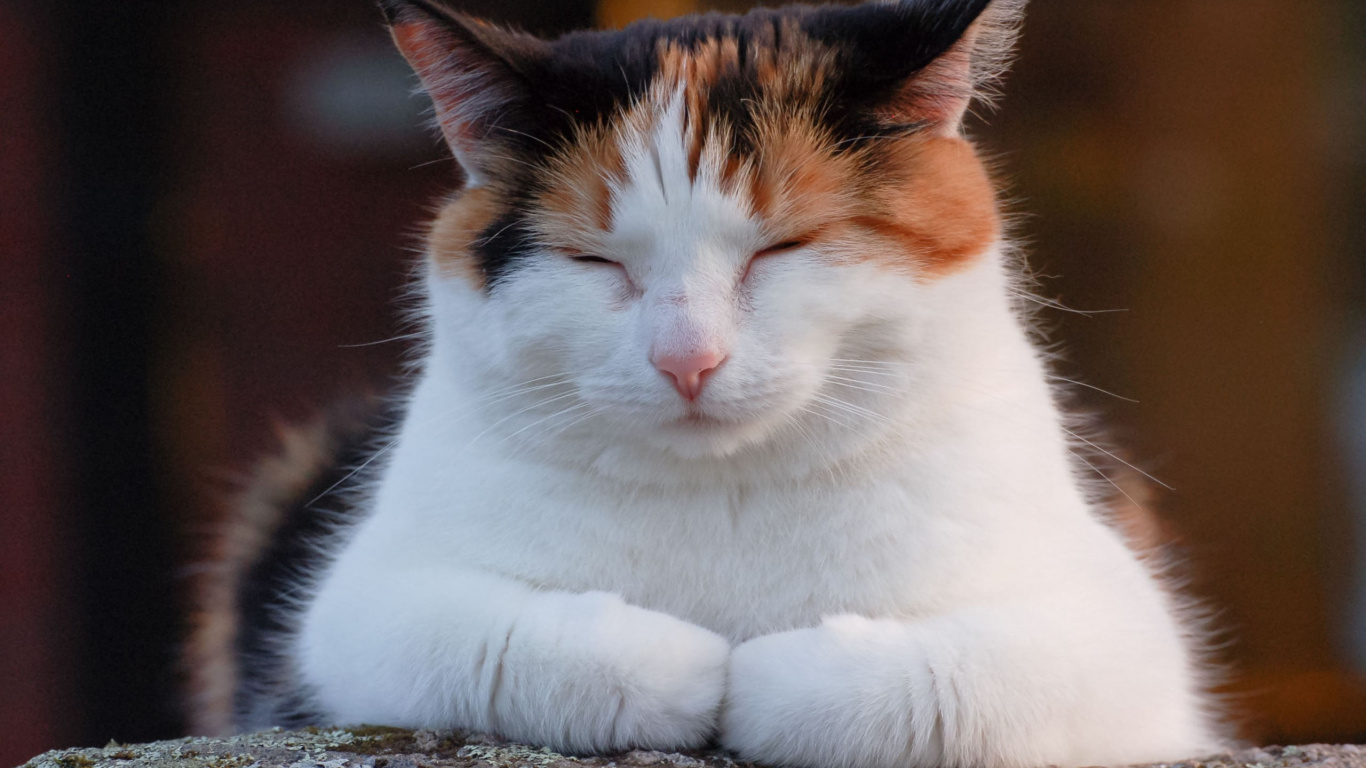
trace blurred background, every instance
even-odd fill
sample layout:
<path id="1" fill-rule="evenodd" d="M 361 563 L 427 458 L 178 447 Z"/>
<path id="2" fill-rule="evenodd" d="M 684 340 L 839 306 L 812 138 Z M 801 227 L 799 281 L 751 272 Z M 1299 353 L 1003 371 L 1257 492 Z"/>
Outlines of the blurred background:
<path id="1" fill-rule="evenodd" d="M 411 266 L 415 227 L 452 180 L 452 161 L 419 125 L 423 104 L 407 95 L 413 83 L 369 0 L 163 0 L 0 0 L 0 765 L 14 765 L 45 749 L 182 735 L 177 648 L 195 551 L 215 506 L 259 454 L 275 445 L 274 422 L 304 419 L 336 395 L 391 383 L 405 347 L 394 307 Z M 1003 169 L 1044 294 L 1082 312 L 1045 310 L 1041 320 L 1065 352 L 1062 373 L 1129 399 L 1083 390 L 1081 405 L 1101 415 L 1128 454 L 1174 488 L 1151 499 L 1187 559 L 1190 590 L 1217 610 L 1228 701 L 1245 738 L 1261 742 L 1366 741 L 1366 8 L 1357 0 L 1038 0 L 1027 23 L 1020 57 L 1001 109 L 971 127 Z M 714 0 L 482 0 L 461 6 L 539 32 L 749 4 Z"/>

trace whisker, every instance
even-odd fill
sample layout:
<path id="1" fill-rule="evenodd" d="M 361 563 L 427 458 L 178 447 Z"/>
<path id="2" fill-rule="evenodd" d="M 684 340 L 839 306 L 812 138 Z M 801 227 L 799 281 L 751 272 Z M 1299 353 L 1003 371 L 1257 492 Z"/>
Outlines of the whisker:
<path id="1" fill-rule="evenodd" d="M 338 345 L 338 348 L 346 349 L 367 347 L 380 345 L 394 342 L 425 338 L 426 333 L 413 333 L 409 334 L 404 334 L 381 340 L 369 342 L 352 344 L 344 344 Z"/>
<path id="2" fill-rule="evenodd" d="M 1092 315 L 1128 312 L 1127 308 L 1096 310 L 1082 310 L 1069 307 L 1058 301 L 1046 299 L 1042 297 L 1022 291 L 1006 289 L 1011 296 L 1038 304 L 1045 307 L 1088 317 Z"/>
<path id="3" fill-rule="evenodd" d="M 544 433 L 539 436 L 539 442 L 526 442 L 519 448 L 508 455 L 512 457 L 531 452 L 535 447 L 546 444 L 577 424 L 602 412 L 605 408 L 592 406 L 586 402 L 582 402 L 555 413 L 551 417 L 560 417 L 571 413 L 580 408 L 589 407 L 588 411 L 570 419 L 567 423 L 548 427 Z"/>
<path id="4" fill-rule="evenodd" d="M 843 358 L 830 358 L 831 362 L 842 363 L 851 363 L 871 365 L 890 366 L 905 366 L 911 364 L 903 361 L 877 360 L 851 359 Z"/>
<path id="5" fill-rule="evenodd" d="M 491 424 L 469 441 L 466 446 L 466 450 L 471 447 L 481 438 L 505 422 L 517 416 L 539 407 L 571 397 L 577 396 L 577 392 L 569 392 L 545 399 L 524 407 L 499 419 Z"/>
<path id="6" fill-rule="evenodd" d="M 436 164 L 447 162 L 453 159 L 452 157 L 442 157 L 427 161 L 411 166 L 409 170 L 415 170 Z"/>
<path id="7" fill-rule="evenodd" d="M 1138 467 L 1130 462 L 1070 429 L 1058 419 L 1052 418 L 1058 428 L 1067 435 L 1096 451 L 1103 454 L 1166 489 L 1174 491 L 1174 487 Z M 978 387 L 974 387 L 972 382 L 968 381 L 963 383 L 982 396 L 990 397 L 1008 405 L 1018 408 L 1021 407 L 992 393 L 984 391 Z M 1037 418 L 1041 414 L 1031 414 Z"/>
<path id="8" fill-rule="evenodd" d="M 1094 473 L 1098 475 L 1138 508 L 1143 509 L 1143 505 L 1135 499 L 1117 483 L 1101 470 L 1080 454 L 1075 451 L 1068 449 L 1069 454 L 1079 461 Z"/>
<path id="9" fill-rule="evenodd" d="M 513 226 L 518 223 L 515 219 L 495 233 L 479 240 L 475 244 L 479 246 L 485 246 L 492 242 Z"/>
<path id="10" fill-rule="evenodd" d="M 556 427 L 554 432 L 549 435 L 550 438 L 557 437 L 581 422 L 598 414 L 606 409 L 602 407 L 591 407 L 591 409 L 570 421 L 566 424 Z"/>
<path id="11" fill-rule="evenodd" d="M 455 415 L 463 416 L 470 415 L 497 403 L 518 397 L 529 393 L 566 385 L 570 383 L 569 377 L 563 373 L 548 377 L 543 377 L 489 392 L 482 395 L 467 403 L 460 404 L 436 418 L 443 420 Z M 527 384 L 546 379 L 560 379 L 555 381 L 550 381 L 532 386 L 523 386 Z M 463 409 L 470 409 L 465 413 L 459 413 Z"/>
<path id="12" fill-rule="evenodd" d="M 482 403 L 497 402 L 524 394 L 564 385 L 569 383 L 568 378 L 564 380 L 547 382 L 531 386 L 515 387 L 490 393 L 476 401 Z"/>
<path id="13" fill-rule="evenodd" d="M 528 133 L 510 128 L 503 125 L 497 125 L 495 128 L 504 132 L 522 136 L 537 142 L 552 151 L 556 148 L 551 144 L 540 138 Z"/>
<path id="14" fill-rule="evenodd" d="M 827 376 L 826 380 L 837 386 L 841 386 L 850 389 L 876 394 L 900 394 L 900 391 L 894 388 L 869 382 L 837 376 Z M 862 384 L 867 386 L 857 386 L 857 384 Z"/>
<path id="15" fill-rule="evenodd" d="M 870 375 L 901 378 L 904 374 L 869 368 L 862 368 L 844 365 L 837 365 L 830 368 L 832 370 L 850 373 L 865 373 Z"/>
<path id="16" fill-rule="evenodd" d="M 833 424 L 846 429 L 852 429 L 854 425 L 842 419 L 837 419 L 834 415 L 829 412 L 828 407 L 819 402 L 813 401 L 802 407 L 801 410 L 823 418 Z M 820 410 L 816 410 L 816 406 L 820 406 Z"/>
<path id="17" fill-rule="evenodd" d="M 1081 387 L 1101 393 L 1129 403 L 1140 404 L 1139 400 L 1123 396 L 1096 386 L 1079 381 L 1052 374 L 1045 374 L 1048 378 Z"/>
<path id="18" fill-rule="evenodd" d="M 400 442 L 400 438 L 395 438 L 384 445 L 373 453 L 363 462 L 351 470 L 316 496 L 303 505 L 308 508 L 351 479 L 383 455 L 393 448 Z"/>
<path id="19" fill-rule="evenodd" d="M 817 455 L 822 455 L 823 453 L 820 445 L 795 415 L 791 413 L 784 415 L 784 421 L 792 427 L 812 448 Z M 803 407 L 801 410 L 806 411 Z"/>
<path id="20" fill-rule="evenodd" d="M 499 444 L 505 442 L 533 427 L 551 419 L 559 417 L 584 407 L 591 407 L 588 403 L 582 401 L 530 423 L 502 437 L 499 441 Z"/>
<path id="21" fill-rule="evenodd" d="M 1083 437 L 1064 426 L 1059 425 L 1062 431 L 1091 448 L 1109 457 L 1157 484 L 1173 492 L 1175 488 L 1110 451 Z"/>
<path id="22" fill-rule="evenodd" d="M 890 376 L 899 375 L 884 371 L 874 370 L 879 367 L 885 368 L 906 367 L 913 364 L 899 361 L 873 360 L 861 360 L 837 358 L 832 358 L 831 362 L 837 364 L 830 366 L 831 370 L 850 372 L 865 373 L 873 375 Z M 1121 395 L 1109 390 L 1078 380 L 1051 373 L 1045 372 L 1045 376 L 1053 380 L 1062 382 L 1098 392 L 1125 402 L 1140 404 L 1139 400 Z M 1028 374 L 1033 372 L 1021 370 L 1021 375 Z M 1111 311 L 1126 311 L 1124 310 L 1107 310 Z M 873 382 L 863 382 L 869 384 Z"/>
<path id="23" fill-rule="evenodd" d="M 570 378 L 568 374 L 560 373 L 535 378 L 514 383 L 507 386 L 481 393 L 477 399 L 481 400 L 522 389 L 524 387 L 542 382 L 547 382 L 554 379 L 559 379 L 561 382 L 550 382 L 553 383 L 563 383 L 568 382 Z"/>
<path id="24" fill-rule="evenodd" d="M 518 164 L 533 170 L 540 170 L 542 166 L 514 157 L 496 153 L 484 153 L 489 157 Z"/>
<path id="25" fill-rule="evenodd" d="M 826 404 L 865 418 L 871 421 L 878 422 L 883 422 L 887 421 L 883 416 L 874 412 L 835 397 L 827 395 L 822 395 L 818 393 L 812 398 Z"/>

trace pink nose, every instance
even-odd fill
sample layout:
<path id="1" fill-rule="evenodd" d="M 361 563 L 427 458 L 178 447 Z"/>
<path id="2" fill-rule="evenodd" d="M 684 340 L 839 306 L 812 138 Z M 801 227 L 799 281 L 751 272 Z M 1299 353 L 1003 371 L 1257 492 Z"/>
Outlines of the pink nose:
<path id="1" fill-rule="evenodd" d="M 671 378 L 676 389 L 685 400 L 692 401 L 700 395 L 706 378 L 725 361 L 726 355 L 719 351 L 708 351 L 678 356 L 666 355 L 652 358 L 656 367 Z"/>

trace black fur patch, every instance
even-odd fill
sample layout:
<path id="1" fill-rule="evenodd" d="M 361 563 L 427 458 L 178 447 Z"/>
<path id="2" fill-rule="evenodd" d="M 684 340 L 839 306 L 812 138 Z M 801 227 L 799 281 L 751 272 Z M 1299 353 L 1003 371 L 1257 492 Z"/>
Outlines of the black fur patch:
<path id="1" fill-rule="evenodd" d="M 870 111 L 890 99 L 905 82 L 948 51 L 990 4 L 991 0 L 922 0 L 918 2 L 869 5 L 847 8 L 827 6 L 813 11 L 803 20 L 802 29 L 812 38 L 837 50 L 840 77 L 827 102 L 826 121 L 835 134 L 849 140 L 851 148 L 863 137 L 887 133 L 886 126 L 871 118 Z"/>
<path id="2" fill-rule="evenodd" d="M 496 220 L 485 230 L 475 250 L 478 261 L 490 289 L 495 288 L 499 281 L 508 274 L 515 261 L 531 252 L 534 244 L 533 236 L 527 218 L 528 214 L 525 204 L 514 204 L 510 212 Z"/>

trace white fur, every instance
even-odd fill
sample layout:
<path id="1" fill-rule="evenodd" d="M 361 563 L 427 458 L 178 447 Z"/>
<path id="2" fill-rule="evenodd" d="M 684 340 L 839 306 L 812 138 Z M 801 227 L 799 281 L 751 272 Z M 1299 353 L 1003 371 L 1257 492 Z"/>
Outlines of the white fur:
<path id="1" fill-rule="evenodd" d="M 1200 674 L 1172 600 L 1084 499 L 1041 358 L 1011 306 L 1011 270 L 999 244 L 957 274 L 931 281 L 876 265 L 905 257 L 874 253 L 838 263 L 825 257 L 855 246 L 831 241 L 765 258 L 739 283 L 751 254 L 769 244 L 743 203 L 718 191 L 710 159 L 690 183 L 677 120 L 634 142 L 603 254 L 624 268 L 580 263 L 550 252 L 520 267 L 490 294 L 433 271 L 428 278 L 432 346 L 370 514 L 341 549 L 303 615 L 295 654 L 319 705 L 338 721 L 484 730 L 560 749 L 583 751 L 700 746 L 713 736 L 748 760 L 810 767 L 1113 765 L 1191 757 L 1220 747 L 1201 695 Z M 698 405 L 712 422 L 687 421 L 685 403 L 648 359 L 652 349 L 686 350 L 716 344 L 731 356 L 709 380 Z"/>

